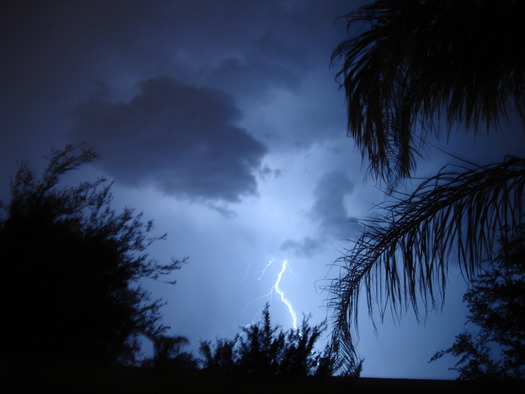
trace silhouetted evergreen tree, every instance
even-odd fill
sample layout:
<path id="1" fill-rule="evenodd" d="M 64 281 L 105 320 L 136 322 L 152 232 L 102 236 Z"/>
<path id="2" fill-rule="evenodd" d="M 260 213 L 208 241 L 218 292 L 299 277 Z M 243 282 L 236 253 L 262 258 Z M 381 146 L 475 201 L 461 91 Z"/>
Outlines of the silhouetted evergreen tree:
<path id="1" fill-rule="evenodd" d="M 457 335 L 454 344 L 447 349 L 436 352 L 430 361 L 434 361 L 448 354 L 459 358 L 453 369 L 460 373 L 458 379 L 466 380 L 485 379 L 525 379 L 525 225 L 520 228 L 520 232 L 510 239 L 503 238 L 501 242 L 503 247 L 498 258 L 484 270 L 473 282 L 463 298 L 468 304 L 469 313 L 466 323 L 471 323 L 470 328 Z"/>
<path id="2" fill-rule="evenodd" d="M 279 327 L 272 327 L 269 312 L 269 304 L 267 303 L 262 314 L 262 321 L 257 324 L 253 324 L 247 327 L 241 327 L 242 333 L 238 338 L 238 360 L 237 364 L 241 371 L 250 374 L 269 374 L 273 375 L 278 374 L 286 346 L 285 345 L 285 335 Z"/>
<path id="3" fill-rule="evenodd" d="M 127 208 L 118 214 L 111 209 L 111 185 L 103 177 L 93 182 L 83 182 L 76 186 L 59 186 L 60 177 L 97 158 L 93 149 L 79 148 L 69 145 L 62 150 L 53 150 L 47 167 L 39 180 L 29 169 L 26 163 L 20 165 L 11 183 L 11 201 L 1 205 L 0 228 L 0 314 L 2 318 L 3 343 L 0 347 L 0 354 L 5 357 L 36 357 L 85 360 L 108 363 L 133 363 L 139 345 L 137 334 L 145 332 L 152 336 L 163 334 L 167 328 L 161 324 L 159 309 L 162 305 L 161 300 L 152 300 L 149 293 L 143 290 L 137 281 L 143 278 L 158 278 L 180 268 L 182 261 L 174 260 L 168 264 L 159 264 L 143 252 L 150 244 L 165 237 L 147 237 L 152 228 L 152 222 L 143 223 L 142 216 Z"/>
<path id="4" fill-rule="evenodd" d="M 217 338 L 214 346 L 210 341 L 202 341 L 199 348 L 201 356 L 200 362 L 202 371 L 206 373 L 213 374 L 219 373 L 229 375 L 236 373 L 238 370 L 236 362 L 235 347 L 238 338 L 237 334 L 234 339 L 230 340 Z"/>
<path id="5" fill-rule="evenodd" d="M 278 326 L 272 327 L 270 317 L 268 302 L 262 312 L 262 320 L 258 323 L 245 327 L 241 327 L 241 334 L 236 335 L 233 340 L 217 339 L 214 347 L 209 341 L 202 341 L 199 349 L 201 356 L 202 369 L 205 373 L 220 374 L 237 374 L 245 376 L 277 376 L 294 377 L 315 376 L 320 377 L 334 376 L 340 367 L 337 357 L 337 350 L 331 343 L 327 344 L 322 352 L 315 349 L 315 345 L 326 328 L 326 322 L 313 326 L 309 326 L 309 317 L 304 317 L 300 328 L 285 332 Z M 358 377 L 358 373 L 353 377 Z"/>

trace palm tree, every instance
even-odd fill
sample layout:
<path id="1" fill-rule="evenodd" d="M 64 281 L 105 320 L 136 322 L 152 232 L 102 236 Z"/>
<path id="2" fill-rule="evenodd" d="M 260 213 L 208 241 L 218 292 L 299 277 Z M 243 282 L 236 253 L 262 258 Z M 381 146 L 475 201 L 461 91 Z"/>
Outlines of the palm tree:
<path id="1" fill-rule="evenodd" d="M 332 294 L 329 304 L 335 311 L 335 335 L 341 339 L 346 351 L 355 355 L 349 328 L 357 322 L 358 302 L 361 286 L 364 286 L 369 315 L 378 304 L 382 317 L 387 304 L 398 318 L 410 306 L 418 316 L 443 305 L 449 258 L 454 251 L 466 280 L 472 279 L 484 259 L 490 259 L 496 249 L 498 234 L 505 229 L 516 230 L 524 218 L 525 158 L 505 157 L 500 163 L 481 165 L 467 162 L 454 166 L 446 166 L 434 176 L 424 181 L 409 195 L 396 191 L 399 181 L 412 176 L 425 139 L 432 133 L 438 138 L 458 130 L 476 133 L 485 129 L 493 133 L 504 123 L 517 118 L 523 124 L 525 120 L 525 64 L 522 60 L 522 50 L 525 46 L 525 26 L 521 20 L 523 4 L 514 0 L 493 1 L 483 0 L 456 1 L 404 0 L 377 0 L 345 15 L 348 29 L 361 24 L 355 35 L 339 44 L 332 54 L 332 64 L 343 61 L 337 75 L 346 94 L 348 129 L 363 157 L 369 164 L 368 171 L 377 181 L 386 183 L 388 194 L 393 200 L 382 207 L 383 216 L 365 221 L 365 230 L 348 253 L 337 261 L 341 266 L 341 275 L 327 286 Z"/>

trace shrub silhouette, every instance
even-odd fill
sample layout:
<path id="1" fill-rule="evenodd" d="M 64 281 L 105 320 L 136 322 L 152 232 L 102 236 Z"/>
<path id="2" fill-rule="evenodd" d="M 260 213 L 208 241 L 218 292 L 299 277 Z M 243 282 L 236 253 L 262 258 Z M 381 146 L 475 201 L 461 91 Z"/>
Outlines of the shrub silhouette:
<path id="1" fill-rule="evenodd" d="M 153 345 L 153 357 L 143 360 L 140 366 L 158 369 L 168 370 L 172 373 L 181 372 L 185 373 L 192 372 L 196 372 L 198 369 L 198 362 L 191 353 L 181 351 L 182 346 L 190 344 L 187 338 L 182 336 L 171 336 L 160 334 L 153 336 L 146 335 Z"/>
<path id="2" fill-rule="evenodd" d="M 500 238 L 501 252 L 495 260 L 487 262 L 483 270 L 473 281 L 463 297 L 463 301 L 467 303 L 469 312 L 464 331 L 455 336 L 455 341 L 449 348 L 436 352 L 430 360 L 432 362 L 448 354 L 454 356 L 458 359 L 453 369 L 459 372 L 458 380 L 494 379 L 525 379 L 525 223 L 513 233 L 507 234 Z"/>
<path id="3" fill-rule="evenodd" d="M 142 332 L 160 336 L 168 328 L 161 324 L 159 312 L 162 300 L 152 300 L 149 293 L 139 287 L 138 280 L 145 277 L 158 278 L 180 268 L 182 261 L 176 260 L 164 265 L 148 259 L 144 251 L 150 243 L 165 237 L 146 237 L 152 229 L 152 222 L 143 223 L 142 216 L 127 208 L 117 214 L 111 208 L 110 184 L 103 177 L 94 182 L 59 188 L 59 181 L 63 175 L 96 158 L 96 153 L 91 149 L 69 145 L 62 150 L 53 150 L 48 165 L 40 179 L 36 178 L 25 163 L 20 165 L 11 183 L 11 202 L 1 205 L 0 228 L 0 305 L 5 339 L 0 352 L 5 357 L 37 357 L 86 360 L 107 363 L 133 363 L 139 346 L 137 335 Z"/>
<path id="4" fill-rule="evenodd" d="M 202 341 L 199 350 L 201 357 L 201 369 L 204 373 L 220 375 L 236 374 L 246 376 L 275 376 L 296 377 L 313 376 L 324 377 L 333 376 L 342 365 L 337 358 L 337 350 L 332 343 L 328 343 L 322 352 L 317 350 L 315 346 L 326 328 L 326 322 L 313 326 L 309 325 L 309 317 L 304 317 L 300 328 L 285 332 L 278 326 L 272 327 L 270 317 L 268 302 L 262 313 L 261 321 L 246 327 L 241 327 L 242 332 L 230 340 L 217 338 L 214 346 L 210 341 Z M 355 378 L 361 373 L 356 371 Z"/>

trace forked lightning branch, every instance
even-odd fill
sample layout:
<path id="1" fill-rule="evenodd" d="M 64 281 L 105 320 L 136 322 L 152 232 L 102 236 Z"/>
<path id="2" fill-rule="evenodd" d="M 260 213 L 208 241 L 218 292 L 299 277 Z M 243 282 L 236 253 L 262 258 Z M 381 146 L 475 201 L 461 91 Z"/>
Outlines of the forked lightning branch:
<path id="1" fill-rule="evenodd" d="M 274 290 L 279 296 L 281 301 L 287 308 L 292 320 L 293 327 L 296 331 L 297 327 L 297 315 L 290 300 L 286 298 L 284 291 L 281 289 L 280 284 L 283 277 L 288 267 L 288 263 L 285 259 L 282 264 L 281 269 L 277 277 L 275 282 L 271 289 L 269 294 L 271 295 Z M 257 280 L 261 280 L 268 268 L 273 264 L 274 260 L 270 260 L 265 266 L 261 274 Z"/>

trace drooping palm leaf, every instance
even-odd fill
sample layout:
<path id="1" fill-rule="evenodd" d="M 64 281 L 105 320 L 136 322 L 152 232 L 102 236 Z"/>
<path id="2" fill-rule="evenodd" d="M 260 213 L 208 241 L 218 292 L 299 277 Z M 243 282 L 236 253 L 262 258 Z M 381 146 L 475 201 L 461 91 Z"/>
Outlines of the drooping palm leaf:
<path id="1" fill-rule="evenodd" d="M 415 166 L 419 145 L 429 131 L 440 133 L 438 120 L 443 119 L 448 132 L 455 126 L 464 127 L 464 131 L 476 131 L 483 127 L 496 126 L 514 112 L 525 120 L 525 70 L 522 54 L 525 43 L 525 25 L 522 20 L 525 3 L 515 0 L 492 1 L 488 0 L 451 0 L 439 1 L 417 0 L 378 0 L 347 14 L 348 31 L 355 33 L 332 52 L 332 65 L 342 59 L 342 65 L 337 74 L 346 92 L 348 120 L 348 132 L 355 140 L 364 158 L 368 159 L 371 173 L 394 186 L 399 178 L 409 176 Z M 361 30 L 357 29 L 359 24 L 366 26 Z"/>
<path id="2" fill-rule="evenodd" d="M 396 314 L 401 312 L 411 305 L 418 316 L 420 304 L 424 306 L 426 312 L 443 304 L 449 260 L 453 255 L 467 279 L 476 273 L 482 262 L 492 258 L 498 246 L 497 242 L 500 232 L 519 228 L 523 221 L 525 210 L 525 158 L 508 157 L 501 163 L 484 166 L 446 166 L 437 175 L 422 182 L 411 195 L 393 194 L 397 199 L 381 208 L 383 216 L 366 222 L 365 230 L 348 255 L 340 258 L 343 273 L 328 286 L 333 296 L 329 305 L 335 310 L 335 330 L 350 353 L 354 351 L 350 333 L 350 325 L 357 324 L 360 290 L 364 286 L 369 314 L 373 314 L 375 304 L 380 307 L 380 314 L 384 313 L 384 308 L 388 303 Z"/>

